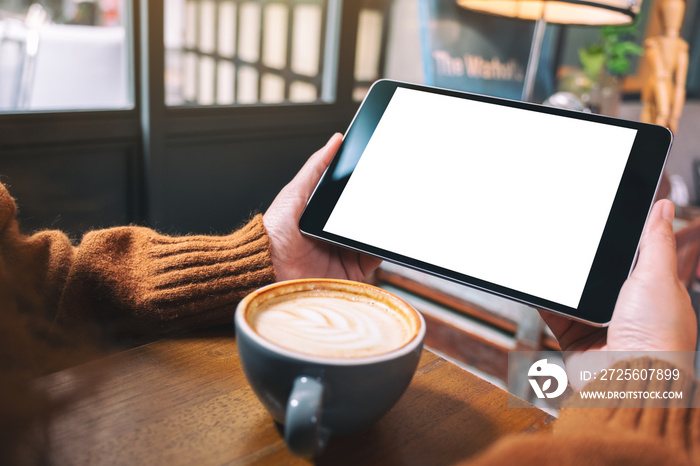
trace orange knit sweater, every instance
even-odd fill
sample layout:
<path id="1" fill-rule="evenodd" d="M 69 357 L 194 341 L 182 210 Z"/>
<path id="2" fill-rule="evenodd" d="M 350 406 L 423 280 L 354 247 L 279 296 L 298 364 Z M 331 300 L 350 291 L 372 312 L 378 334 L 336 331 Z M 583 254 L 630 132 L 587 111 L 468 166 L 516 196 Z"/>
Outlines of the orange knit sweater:
<path id="1" fill-rule="evenodd" d="M 275 275 L 270 256 L 269 242 L 260 214 L 239 230 L 227 236 L 199 236 L 167 237 L 143 227 L 120 227 L 87 233 L 77 247 L 62 233 L 57 231 L 43 231 L 30 236 L 21 235 L 15 218 L 16 206 L 6 188 L 0 184 L 0 306 L 16 308 L 23 315 L 39 315 L 55 327 L 72 328 L 99 328 L 101 336 L 110 340 L 143 336 L 152 337 L 157 334 L 181 329 L 230 322 L 237 302 L 250 291 L 274 281 Z"/>
<path id="2" fill-rule="evenodd" d="M 165 331 L 230 322 L 237 302 L 247 293 L 274 280 L 275 276 L 270 256 L 269 243 L 260 215 L 234 234 L 222 237 L 192 236 L 171 238 L 142 227 L 126 227 L 90 232 L 76 248 L 61 232 L 47 231 L 25 237 L 18 231 L 15 202 L 0 183 L 0 312 L 11 310 L 7 315 L 38 315 L 56 327 L 70 328 L 96 326 L 110 338 L 130 338 L 134 335 L 152 336 Z M 475 465 L 594 465 L 607 464 L 668 465 L 700 463 L 700 409 L 625 408 L 623 404 L 602 408 L 579 408 L 573 403 L 564 409 L 551 432 L 508 436 L 468 464 Z M 15 357 L 24 345 L 12 343 L 14 332 L 0 326 L 0 369 L 13 366 L 1 352 L 11 350 Z M 684 388 L 697 397 L 694 381 L 685 378 L 668 386 L 668 390 Z M 5 383 L 0 391 L 7 402 L 3 412 L 11 412 L 13 394 Z M 631 367 L 649 367 L 649 360 L 634 360 Z M 645 390 L 644 382 L 630 382 L 630 389 Z M 667 363 L 654 361 L 655 368 Z M 20 366 L 31 359 L 19 359 Z"/>

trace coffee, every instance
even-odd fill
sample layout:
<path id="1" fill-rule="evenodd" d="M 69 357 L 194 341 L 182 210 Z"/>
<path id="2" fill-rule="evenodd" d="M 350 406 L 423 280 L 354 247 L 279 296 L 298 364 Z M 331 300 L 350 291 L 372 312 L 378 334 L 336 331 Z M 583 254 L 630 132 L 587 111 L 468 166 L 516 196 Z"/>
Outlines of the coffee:
<path id="1" fill-rule="evenodd" d="M 329 279 L 303 279 L 275 283 L 252 292 L 239 303 L 234 317 L 238 352 L 247 379 L 261 402 L 277 422 L 284 425 L 285 442 L 292 452 L 301 456 L 314 456 L 322 451 L 330 435 L 342 435 L 366 429 L 390 410 L 408 387 L 421 355 L 426 328 L 422 316 L 405 301 L 385 290 L 359 282 Z"/>
<path id="2" fill-rule="evenodd" d="M 300 290 L 267 299 L 249 313 L 247 319 L 254 331 L 267 340 L 288 349 L 310 355 L 325 357 L 357 358 L 387 353 L 402 347 L 415 337 L 420 325 L 414 313 L 402 308 L 386 296 L 356 293 L 342 290 Z"/>

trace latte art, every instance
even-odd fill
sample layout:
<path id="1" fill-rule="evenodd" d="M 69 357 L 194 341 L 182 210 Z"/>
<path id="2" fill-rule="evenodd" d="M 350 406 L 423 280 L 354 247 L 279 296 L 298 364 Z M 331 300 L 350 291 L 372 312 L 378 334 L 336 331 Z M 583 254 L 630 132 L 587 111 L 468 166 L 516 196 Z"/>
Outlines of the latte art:
<path id="1" fill-rule="evenodd" d="M 327 357 L 363 357 L 387 353 L 403 346 L 415 336 L 416 331 L 412 321 L 401 313 L 383 303 L 361 296 L 339 292 L 334 293 L 310 291 L 304 291 L 276 298 L 265 302 L 249 316 L 249 321 L 253 329 L 264 338 L 276 344 L 294 351 L 312 355 Z"/>

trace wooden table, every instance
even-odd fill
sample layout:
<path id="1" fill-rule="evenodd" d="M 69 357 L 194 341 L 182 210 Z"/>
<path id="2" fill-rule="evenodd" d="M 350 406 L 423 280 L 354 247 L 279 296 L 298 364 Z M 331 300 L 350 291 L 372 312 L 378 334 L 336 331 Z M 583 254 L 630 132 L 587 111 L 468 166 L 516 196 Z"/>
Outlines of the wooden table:
<path id="1" fill-rule="evenodd" d="M 224 329 L 191 336 L 162 340 L 91 363 L 54 374 L 43 380 L 55 394 L 65 393 L 85 378 L 98 378 L 97 388 L 54 421 L 51 432 L 51 456 L 57 464 L 197 465 L 220 464 L 310 464 L 308 460 L 292 456 L 288 451 L 277 427 L 252 392 L 242 371 L 232 330 Z M 552 417 L 522 401 L 521 408 L 508 407 L 508 396 L 506 392 L 426 350 L 411 385 L 396 406 L 374 426 L 358 434 L 332 439 L 323 455 L 315 461 L 319 464 L 393 464 L 400 465 L 450 464 L 470 457 L 508 433 L 547 429 Z"/>

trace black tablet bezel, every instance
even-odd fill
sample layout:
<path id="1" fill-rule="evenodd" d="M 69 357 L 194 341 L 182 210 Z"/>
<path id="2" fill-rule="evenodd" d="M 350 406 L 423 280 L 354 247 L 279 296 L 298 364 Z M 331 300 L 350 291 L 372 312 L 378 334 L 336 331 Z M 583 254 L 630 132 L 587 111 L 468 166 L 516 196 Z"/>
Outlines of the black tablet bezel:
<path id="1" fill-rule="evenodd" d="M 593 325 L 606 325 L 610 320 L 620 288 L 629 275 L 635 259 L 642 230 L 654 199 L 672 141 L 672 133 L 664 127 L 504 99 L 387 80 L 381 80 L 374 84 L 354 118 L 337 153 L 309 201 L 298 223 L 303 234 L 323 240 L 493 293 L 542 309 L 562 314 Z M 578 307 L 574 308 L 449 270 L 366 244 L 326 232 L 323 229 L 351 174 L 336 179 L 332 176 L 343 153 L 362 154 L 395 91 L 399 87 L 577 119 L 607 124 L 637 130 L 636 137 L 618 189 Z"/>

